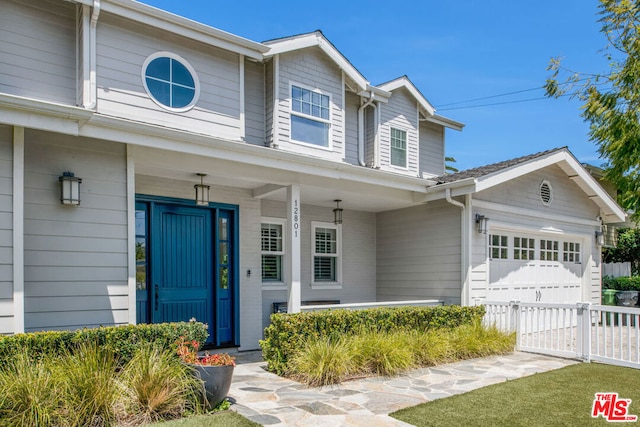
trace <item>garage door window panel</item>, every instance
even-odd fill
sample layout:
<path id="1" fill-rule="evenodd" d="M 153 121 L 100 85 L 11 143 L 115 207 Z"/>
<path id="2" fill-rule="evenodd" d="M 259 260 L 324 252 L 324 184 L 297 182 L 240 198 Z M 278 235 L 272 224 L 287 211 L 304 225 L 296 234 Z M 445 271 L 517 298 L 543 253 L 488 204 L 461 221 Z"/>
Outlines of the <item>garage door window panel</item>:
<path id="1" fill-rule="evenodd" d="M 531 238 L 518 237 L 514 237 L 514 260 L 533 260 L 535 252 L 535 240 Z"/>
<path id="2" fill-rule="evenodd" d="M 580 243 L 574 242 L 563 242 L 563 261 L 568 262 L 581 263 L 580 251 L 580 247 L 581 247 Z"/>
<path id="3" fill-rule="evenodd" d="M 489 247 L 490 249 L 491 259 L 508 259 L 508 237 L 503 235 L 490 235 L 490 243 Z"/>
<path id="4" fill-rule="evenodd" d="M 540 240 L 540 259 L 544 261 L 559 261 L 559 242 L 551 240 Z"/>

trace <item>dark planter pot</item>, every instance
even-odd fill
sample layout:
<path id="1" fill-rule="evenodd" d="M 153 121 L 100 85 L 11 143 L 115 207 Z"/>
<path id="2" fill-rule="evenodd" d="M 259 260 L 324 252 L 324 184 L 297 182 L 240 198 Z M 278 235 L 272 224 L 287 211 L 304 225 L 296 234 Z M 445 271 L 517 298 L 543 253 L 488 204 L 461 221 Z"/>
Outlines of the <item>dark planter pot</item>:
<path id="1" fill-rule="evenodd" d="M 635 307 L 638 303 L 638 291 L 617 291 L 616 296 L 617 306 L 631 307 Z"/>
<path id="2" fill-rule="evenodd" d="M 234 366 L 213 366 L 191 365 L 194 370 L 194 375 L 203 381 L 204 388 L 206 392 L 206 397 L 209 410 L 220 404 L 228 394 L 233 376 Z"/>

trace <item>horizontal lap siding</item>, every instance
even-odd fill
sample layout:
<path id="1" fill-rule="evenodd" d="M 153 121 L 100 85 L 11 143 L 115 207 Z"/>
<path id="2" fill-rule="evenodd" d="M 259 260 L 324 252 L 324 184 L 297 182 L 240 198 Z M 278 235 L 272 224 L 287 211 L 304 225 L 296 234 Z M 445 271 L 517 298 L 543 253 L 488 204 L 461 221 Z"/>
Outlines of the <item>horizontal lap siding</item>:
<path id="1" fill-rule="evenodd" d="M 128 21 L 105 14 L 98 25 L 97 67 L 98 85 L 98 111 L 104 114 L 229 139 L 238 139 L 240 135 L 240 90 L 239 55 L 193 41 L 188 41 L 155 29 L 141 27 Z M 200 96 L 194 108 L 184 113 L 173 113 L 162 108 L 153 102 L 144 89 L 142 78 L 142 66 L 148 56 L 159 51 L 167 51 L 179 55 L 194 68 L 200 83 Z"/>
<path id="2" fill-rule="evenodd" d="M 357 165 L 359 164 L 358 151 L 358 112 L 360 100 L 360 97 L 351 92 L 346 92 L 345 125 L 345 161 L 350 164 Z"/>
<path id="3" fill-rule="evenodd" d="M 12 333 L 14 329 L 13 320 L 13 205 L 13 167 L 12 128 L 8 126 L 0 126 L 0 334 Z"/>
<path id="4" fill-rule="evenodd" d="M 416 299 L 443 299 L 448 304 L 459 304 L 461 294 L 460 209 L 441 201 L 415 207 L 377 214 L 377 301 L 411 300 Z"/>
<path id="5" fill-rule="evenodd" d="M 420 159 L 420 171 L 422 175 L 432 175 L 439 176 L 443 174 L 445 170 L 445 164 L 444 159 L 445 155 L 444 148 L 444 127 L 432 123 L 422 122 L 420 125 L 420 132 L 419 136 L 420 142 L 420 147 L 419 151 Z"/>
<path id="6" fill-rule="evenodd" d="M 264 88 L 265 76 L 265 69 L 264 64 L 253 61 L 245 60 L 245 111 L 246 133 L 246 141 L 251 144 L 265 146 L 265 92 Z"/>
<path id="7" fill-rule="evenodd" d="M 36 1 L 3 1 L 0 16 L 0 92 L 40 99 L 72 105 L 76 104 L 75 9 L 72 3 L 44 0 Z"/>
<path id="8" fill-rule="evenodd" d="M 393 92 L 388 104 L 382 104 L 378 107 L 381 108 L 380 145 L 380 165 L 382 169 L 389 170 L 414 176 L 418 175 L 418 168 L 419 164 L 418 153 L 418 128 L 417 107 L 416 100 L 404 89 L 398 89 Z M 390 129 L 393 128 L 406 131 L 407 141 L 407 169 L 399 168 L 391 165 Z"/>
<path id="9" fill-rule="evenodd" d="M 278 121 L 279 133 L 276 137 L 279 147 L 291 151 L 327 158 L 338 161 L 342 160 L 343 156 L 344 126 L 343 96 L 342 77 L 340 69 L 318 48 L 314 47 L 280 55 L 279 66 L 280 71 L 278 108 L 279 112 Z M 331 97 L 331 124 L 329 135 L 332 145 L 331 152 L 305 145 L 290 142 L 290 83 L 296 83 L 312 89 L 317 89 Z"/>
<path id="10" fill-rule="evenodd" d="M 123 324 L 128 322 L 128 287 L 126 171 L 125 145 L 26 130 L 25 142 L 25 330 L 30 331 L 48 329 L 73 329 L 88 326 Z M 80 190 L 81 206 L 64 206 L 60 204 L 58 176 L 67 169 L 83 179 Z"/>
<path id="11" fill-rule="evenodd" d="M 301 300 L 338 300 L 342 303 L 369 302 L 376 301 L 376 217 L 374 213 L 347 210 L 343 211 L 342 239 L 342 274 L 343 282 L 342 289 L 312 289 L 310 285 L 312 277 L 311 228 L 311 221 L 332 222 L 333 218 L 332 208 L 328 208 L 308 205 L 301 205 Z M 287 301 L 287 292 L 283 290 L 265 290 L 263 292 L 263 326 L 268 325 L 273 302 L 282 302 Z M 262 200 L 262 216 L 280 218 L 286 218 L 286 203 Z"/>

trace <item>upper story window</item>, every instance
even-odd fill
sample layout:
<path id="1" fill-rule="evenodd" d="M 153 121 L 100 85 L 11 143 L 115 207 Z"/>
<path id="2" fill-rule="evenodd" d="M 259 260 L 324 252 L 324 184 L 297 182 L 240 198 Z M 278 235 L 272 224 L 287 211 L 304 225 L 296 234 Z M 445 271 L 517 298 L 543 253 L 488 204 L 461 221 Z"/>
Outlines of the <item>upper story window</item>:
<path id="1" fill-rule="evenodd" d="M 312 225 L 313 240 L 312 244 L 313 260 L 313 282 L 318 283 L 338 283 L 341 279 L 341 230 L 340 225 L 336 225 L 332 223 L 325 223 L 313 222 Z"/>
<path id="2" fill-rule="evenodd" d="M 284 234 L 283 232 L 285 221 L 278 219 L 268 219 L 264 218 L 261 227 L 261 244 L 262 266 L 262 283 L 281 283 L 284 281 L 283 276 L 283 260 L 285 253 L 283 238 Z"/>
<path id="3" fill-rule="evenodd" d="M 330 96 L 304 88 L 293 85 L 291 87 L 291 139 L 296 141 L 310 144 L 322 147 L 329 147 L 330 107 Z"/>
<path id="4" fill-rule="evenodd" d="M 195 71 L 187 61 L 177 55 L 167 52 L 158 52 L 148 57 L 142 67 L 142 78 L 145 89 L 154 102 L 164 108 L 176 112 L 188 111 L 196 104 L 199 94 L 199 82 Z"/>
<path id="5" fill-rule="evenodd" d="M 392 127 L 390 131 L 391 151 L 391 165 L 406 168 L 407 164 L 407 148 L 406 150 L 407 135 L 406 131 L 401 130 L 393 128 Z"/>

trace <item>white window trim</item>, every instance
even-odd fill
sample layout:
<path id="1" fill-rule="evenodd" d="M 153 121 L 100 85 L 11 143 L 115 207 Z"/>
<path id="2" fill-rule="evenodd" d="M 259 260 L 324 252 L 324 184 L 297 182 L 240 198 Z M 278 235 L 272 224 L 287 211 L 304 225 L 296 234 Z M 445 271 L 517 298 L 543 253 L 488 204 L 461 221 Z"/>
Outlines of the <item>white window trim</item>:
<path id="1" fill-rule="evenodd" d="M 389 126 L 389 166 L 392 168 L 404 171 L 409 171 L 409 160 L 408 158 L 409 146 L 408 142 L 409 138 L 409 132 L 407 129 L 403 129 L 399 127 Z M 392 130 L 400 131 L 405 133 L 405 150 L 404 148 L 405 156 L 405 167 L 401 166 L 392 164 L 392 152 L 393 148 L 392 143 Z"/>
<path id="2" fill-rule="evenodd" d="M 199 100 L 200 92 L 200 84 L 198 76 L 195 70 L 190 63 L 180 56 L 171 52 L 165 51 L 161 51 L 152 54 L 147 57 L 144 62 L 141 69 L 141 77 L 144 88 L 148 96 L 155 104 L 164 109 L 173 112 L 185 112 L 193 109 Z M 149 64 L 154 60 L 161 57 L 168 57 L 181 63 L 190 73 L 194 81 L 194 96 L 192 101 L 187 106 L 179 108 L 172 108 L 162 103 L 154 97 L 147 85 L 146 78 L 146 71 Z"/>
<path id="3" fill-rule="evenodd" d="M 290 142 L 308 147 L 326 151 L 333 151 L 332 124 L 333 115 L 332 110 L 332 94 L 324 92 L 317 88 L 291 81 L 289 83 L 289 90 L 287 98 L 289 102 L 289 138 Z M 292 89 L 293 85 L 294 86 L 329 97 L 329 119 L 327 120 L 315 116 L 293 111 L 292 106 Z M 292 134 L 292 128 L 291 115 L 292 115 L 322 123 L 328 124 L 328 146 L 322 146 L 306 142 L 293 139 Z"/>
<path id="4" fill-rule="evenodd" d="M 311 224 L 312 229 L 311 234 L 311 287 L 314 289 L 342 289 L 342 224 L 337 225 L 331 222 L 324 222 L 312 221 Z M 336 252 L 336 282 L 315 282 L 315 258 L 316 254 L 315 249 L 315 244 L 316 228 L 330 228 L 336 230 Z"/>
<path id="5" fill-rule="evenodd" d="M 282 258 L 282 282 L 270 281 L 266 282 L 262 281 L 262 256 L 264 253 L 261 249 L 261 258 L 260 279 L 262 284 L 262 288 L 266 290 L 286 290 L 287 288 L 286 270 L 285 269 L 286 261 L 285 259 L 287 255 L 286 250 L 286 219 L 273 217 L 261 217 L 260 225 L 265 224 L 272 224 L 281 225 L 282 229 L 282 239 L 283 243 Z"/>

